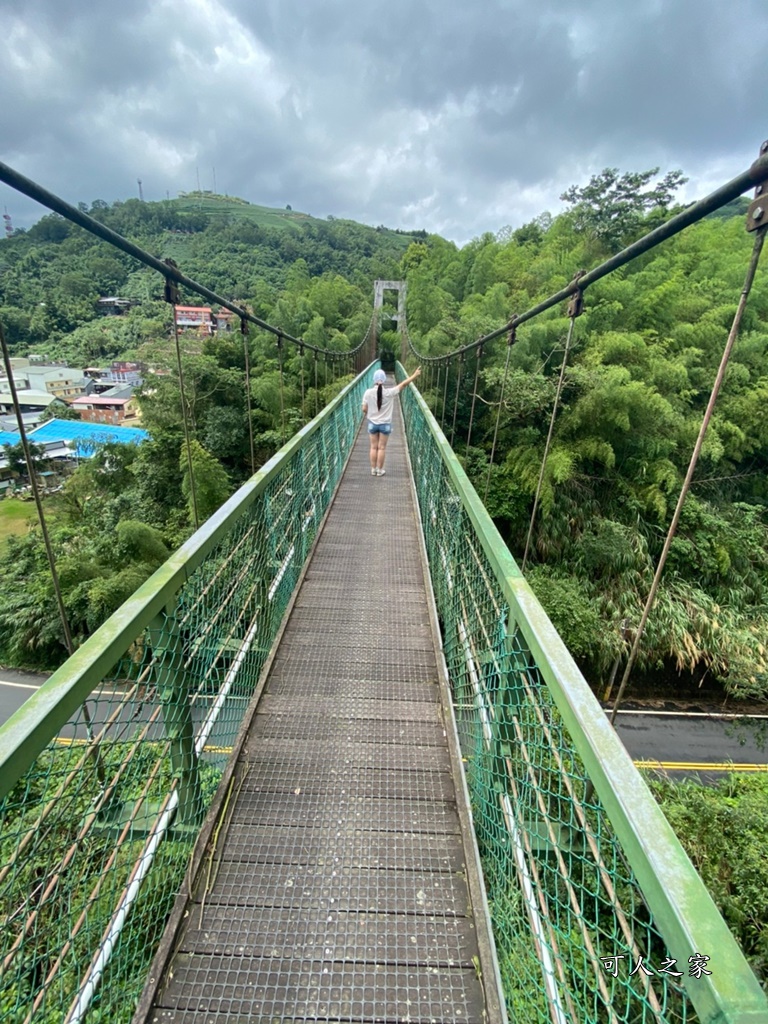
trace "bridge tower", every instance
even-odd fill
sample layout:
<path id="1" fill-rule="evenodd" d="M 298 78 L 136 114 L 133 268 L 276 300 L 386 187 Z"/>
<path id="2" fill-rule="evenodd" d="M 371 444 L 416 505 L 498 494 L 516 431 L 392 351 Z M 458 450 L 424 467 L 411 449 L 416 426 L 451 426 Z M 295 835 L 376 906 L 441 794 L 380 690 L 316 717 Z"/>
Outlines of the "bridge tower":
<path id="1" fill-rule="evenodd" d="M 376 280 L 374 284 L 375 289 L 374 306 L 374 326 L 372 334 L 372 353 L 371 358 L 375 358 L 379 350 L 379 331 L 380 313 L 383 308 L 384 292 L 390 290 L 397 291 L 398 295 L 397 314 L 392 314 L 391 319 L 396 321 L 401 340 L 400 360 L 404 361 L 407 351 L 407 346 L 405 329 L 406 321 L 405 303 L 406 299 L 406 281 L 398 281 Z"/>

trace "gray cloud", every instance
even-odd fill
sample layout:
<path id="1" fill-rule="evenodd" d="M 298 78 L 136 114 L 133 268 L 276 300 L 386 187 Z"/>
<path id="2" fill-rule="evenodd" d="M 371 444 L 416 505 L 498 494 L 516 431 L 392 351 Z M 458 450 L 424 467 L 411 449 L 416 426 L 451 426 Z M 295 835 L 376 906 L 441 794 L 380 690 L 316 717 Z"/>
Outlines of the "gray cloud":
<path id="1" fill-rule="evenodd" d="M 424 227 L 463 242 L 484 231 L 520 224 L 546 209 L 556 211 L 564 188 L 609 165 L 628 170 L 681 168 L 691 178 L 687 198 L 696 198 L 742 170 L 753 160 L 766 131 L 757 112 L 767 33 L 761 0 L 635 0 L 631 5 L 610 0 L 541 0 L 535 5 L 525 0 L 388 0 L 387 4 L 339 0 L 122 0 L 0 0 L 0 154 L 4 161 L 71 202 L 136 196 L 138 177 L 149 200 L 197 187 L 216 188 L 261 203 L 403 227 Z M 42 210 L 0 185 L 0 199 L 20 226 L 37 218 Z"/>

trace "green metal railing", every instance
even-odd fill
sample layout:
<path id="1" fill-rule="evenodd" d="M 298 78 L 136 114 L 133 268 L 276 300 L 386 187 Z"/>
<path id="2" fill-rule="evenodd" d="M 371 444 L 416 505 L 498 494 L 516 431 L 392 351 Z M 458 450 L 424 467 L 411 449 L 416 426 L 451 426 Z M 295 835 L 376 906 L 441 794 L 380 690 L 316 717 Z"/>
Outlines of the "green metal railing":
<path id="1" fill-rule="evenodd" d="M 403 393 L 403 410 L 454 707 L 509 1017 L 526 1022 L 684 1022 L 751 1024 L 768 1021 L 768 1002 L 736 943 L 659 808 L 503 542 L 420 393 L 409 387 Z"/>
<path id="2" fill-rule="evenodd" d="M 205 818 L 220 783 L 285 612 L 345 464 L 359 425 L 366 370 L 305 427 L 169 559 L 0 730 L 0 1022 L 129 1021 Z"/>

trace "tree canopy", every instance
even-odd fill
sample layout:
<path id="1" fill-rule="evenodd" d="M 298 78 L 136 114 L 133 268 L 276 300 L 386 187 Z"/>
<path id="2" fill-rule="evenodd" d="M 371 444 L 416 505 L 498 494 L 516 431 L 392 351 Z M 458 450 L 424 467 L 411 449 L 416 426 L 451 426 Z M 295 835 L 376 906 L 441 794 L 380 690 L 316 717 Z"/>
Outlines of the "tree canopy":
<path id="1" fill-rule="evenodd" d="M 589 288 L 576 326 L 532 534 L 527 576 L 597 692 L 628 644 L 619 624 L 638 620 L 738 300 L 750 245 L 737 202 Z M 347 222 L 307 220 L 279 228 L 253 218 L 215 217 L 192 205 L 93 203 L 88 212 L 183 265 L 185 272 L 249 305 L 258 316 L 311 343 L 343 352 L 366 335 L 374 278 L 407 279 L 409 331 L 419 351 L 436 356 L 468 344 L 564 286 L 577 269 L 594 265 L 671 214 L 682 173 L 606 171 L 562 194 L 569 208 L 554 218 L 546 212 L 519 228 L 484 234 L 463 247 L 424 231 L 406 235 Z M 155 275 L 53 215 L 23 235 L 0 241 L 0 316 L 16 351 L 75 360 L 142 359 L 156 371 L 139 395 L 142 419 L 152 438 L 133 452 L 103 450 L 67 483 L 55 532 L 63 549 L 83 530 L 92 544 L 126 520 L 145 523 L 171 550 L 192 530 L 189 473 L 169 318 Z M 761 640 L 768 622 L 767 428 L 765 422 L 768 284 L 758 275 L 641 652 L 640 681 L 671 693 L 694 692 L 702 681 L 736 697 L 764 700 L 768 683 Z M 252 436 L 257 465 L 266 459 L 342 385 L 306 352 L 278 351 L 273 338 L 253 329 L 248 338 L 251 372 L 250 404 L 246 401 L 244 348 L 239 334 L 182 338 L 186 409 L 192 429 L 193 478 L 198 479 L 206 515 L 250 473 Z M 487 347 L 477 368 L 470 353 L 456 403 L 456 448 L 486 502 L 514 556 L 523 555 L 568 325 L 565 309 L 553 309 L 520 327 L 510 357 L 497 437 L 498 402 L 507 353 L 504 337 Z M 454 408 L 456 369 L 447 380 L 420 382 L 439 419 Z M 94 298 L 106 289 L 131 298 L 134 306 L 122 316 L 98 317 Z M 14 620 L 14 589 L 23 578 L 5 559 L 0 566 L 0 604 Z M 16 661 L 33 663 L 41 650 L 20 618 Z M 30 572 L 40 541 L 33 533 L 11 556 Z M 46 595 L 43 562 L 35 562 L 40 594 Z M 475 396 L 471 447 L 463 444 Z M 79 616 L 85 631 L 96 618 L 92 610 Z M 110 566 L 100 551 L 88 564 Z M 467 384 L 477 369 L 478 394 Z"/>

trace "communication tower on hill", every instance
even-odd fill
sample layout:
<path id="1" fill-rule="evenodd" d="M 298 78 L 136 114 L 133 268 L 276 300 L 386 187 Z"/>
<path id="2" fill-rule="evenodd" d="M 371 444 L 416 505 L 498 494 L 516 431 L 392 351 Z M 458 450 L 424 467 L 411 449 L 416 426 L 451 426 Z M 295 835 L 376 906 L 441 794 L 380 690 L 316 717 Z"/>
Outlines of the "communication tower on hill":
<path id="1" fill-rule="evenodd" d="M 11 217 L 8 213 L 7 208 L 8 207 L 4 207 L 4 212 L 3 217 L 5 224 L 5 233 L 8 238 L 13 234 L 13 229 Z"/>
<path id="2" fill-rule="evenodd" d="M 141 202 L 145 201 L 144 200 L 142 183 L 142 179 L 138 178 L 137 180 L 139 192 L 139 197 Z"/>

